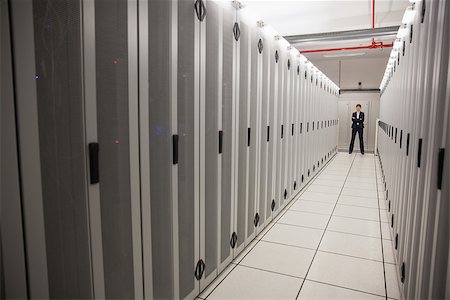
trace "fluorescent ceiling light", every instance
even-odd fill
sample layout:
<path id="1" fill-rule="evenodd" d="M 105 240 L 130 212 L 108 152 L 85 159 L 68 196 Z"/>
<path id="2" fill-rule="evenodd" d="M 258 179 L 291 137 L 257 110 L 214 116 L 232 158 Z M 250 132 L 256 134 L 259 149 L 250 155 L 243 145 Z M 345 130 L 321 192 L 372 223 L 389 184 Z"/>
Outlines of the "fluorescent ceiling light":
<path id="1" fill-rule="evenodd" d="M 322 56 L 326 58 L 343 57 L 348 57 L 357 56 L 361 56 L 367 54 L 364 52 L 358 52 L 360 53 L 355 53 L 339 54 L 326 54 Z"/>

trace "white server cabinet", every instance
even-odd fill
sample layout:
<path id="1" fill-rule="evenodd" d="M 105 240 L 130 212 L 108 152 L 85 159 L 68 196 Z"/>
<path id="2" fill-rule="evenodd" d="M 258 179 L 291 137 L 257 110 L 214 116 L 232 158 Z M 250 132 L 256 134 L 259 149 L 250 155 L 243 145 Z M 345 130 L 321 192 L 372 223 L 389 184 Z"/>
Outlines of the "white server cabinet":
<path id="1" fill-rule="evenodd" d="M 270 118 L 273 112 L 273 108 L 271 111 L 271 105 L 274 101 L 271 97 L 271 88 L 270 84 L 271 76 L 271 52 L 267 34 L 264 28 L 264 23 L 262 22 L 256 23 L 260 29 L 260 33 L 258 41 L 258 52 L 261 56 L 261 76 L 260 80 L 261 88 L 261 122 L 259 128 L 260 160 L 259 165 L 260 172 L 258 217 L 256 223 L 258 227 L 257 230 L 259 231 L 267 225 L 270 220 L 272 195 L 271 197 L 272 188 L 269 184 L 269 180 L 271 183 L 272 170 L 272 157 L 270 150 Z"/>
<path id="2" fill-rule="evenodd" d="M 444 234 L 448 227 L 448 205 L 446 201 L 442 201 L 449 180 L 444 177 L 445 153 L 445 143 L 442 138 L 448 117 L 448 110 L 440 109 L 448 107 L 448 95 L 445 83 L 448 79 L 449 21 L 449 5 L 444 1 L 429 3 L 418 1 L 409 9 L 404 18 L 409 20 L 401 28 L 382 83 L 382 105 L 381 114 L 384 120 L 380 125 L 384 133 L 379 141 L 378 147 L 383 175 L 383 180 L 396 254 L 397 268 L 404 298 L 444 298 L 448 296 L 445 283 L 448 278 L 448 233 Z M 400 114 L 392 113 L 400 109 Z"/>
<path id="3" fill-rule="evenodd" d="M 22 1 L 11 3 L 11 16 L 14 56 L 14 75 L 17 86 L 17 115 L 20 133 L 19 150 L 20 160 L 24 163 L 19 170 L 23 179 L 21 184 L 24 215 L 27 249 L 29 298 L 94 298 L 114 297 L 127 298 L 142 297 L 142 288 L 140 234 L 140 213 L 137 122 L 136 47 L 136 5 L 123 0 L 111 2 L 67 1 Z"/>
<path id="4" fill-rule="evenodd" d="M 326 97 L 313 83 L 313 67 L 270 28 L 246 14 L 239 3 L 208 0 L 151 1 L 139 0 L 27 1 L 10 2 L 14 64 L 12 68 L 17 91 L 15 95 L 20 166 L 22 213 L 27 248 L 16 254 L 26 256 L 28 266 L 27 289 L 29 297 L 50 298 L 123 298 L 194 299 L 297 194 L 317 170 L 314 153 L 324 150 L 318 143 L 318 116 L 314 116 Z M 2 261 L 2 269 L 11 269 L 7 262 Z"/>

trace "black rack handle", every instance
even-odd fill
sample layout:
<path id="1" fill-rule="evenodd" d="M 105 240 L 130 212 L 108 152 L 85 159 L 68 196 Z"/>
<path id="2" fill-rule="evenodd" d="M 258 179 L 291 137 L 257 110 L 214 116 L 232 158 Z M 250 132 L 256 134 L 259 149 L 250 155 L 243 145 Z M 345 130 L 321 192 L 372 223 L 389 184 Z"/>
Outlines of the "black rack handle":
<path id="1" fill-rule="evenodd" d="M 172 137 L 173 155 L 173 165 L 178 164 L 178 146 L 179 140 L 178 135 L 173 135 Z"/>
<path id="2" fill-rule="evenodd" d="M 89 143 L 88 147 L 89 149 L 89 157 L 90 177 L 90 184 L 94 184 L 99 183 L 99 144 L 96 142 L 92 142 L 94 143 Z"/>

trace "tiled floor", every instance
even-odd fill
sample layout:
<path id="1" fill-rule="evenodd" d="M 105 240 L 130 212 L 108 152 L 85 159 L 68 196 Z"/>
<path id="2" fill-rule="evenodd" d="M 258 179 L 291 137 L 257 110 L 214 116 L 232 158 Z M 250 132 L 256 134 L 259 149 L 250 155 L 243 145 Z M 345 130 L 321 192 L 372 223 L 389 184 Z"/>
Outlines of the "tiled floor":
<path id="1" fill-rule="evenodd" d="M 198 298 L 205 299 L 375 299 L 400 299 L 392 244 L 382 192 L 376 170 L 376 161 L 373 155 L 345 154 L 340 152 L 298 197 L 245 249 Z"/>

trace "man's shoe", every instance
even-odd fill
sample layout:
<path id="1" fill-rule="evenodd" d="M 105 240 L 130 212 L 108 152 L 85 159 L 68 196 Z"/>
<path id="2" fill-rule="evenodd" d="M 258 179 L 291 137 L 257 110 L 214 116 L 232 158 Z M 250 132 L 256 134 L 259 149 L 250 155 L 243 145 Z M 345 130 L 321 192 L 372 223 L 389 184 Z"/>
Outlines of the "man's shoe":
<path id="1" fill-rule="evenodd" d="M 364 152 L 360 153 L 363 155 L 364 155 Z"/>

